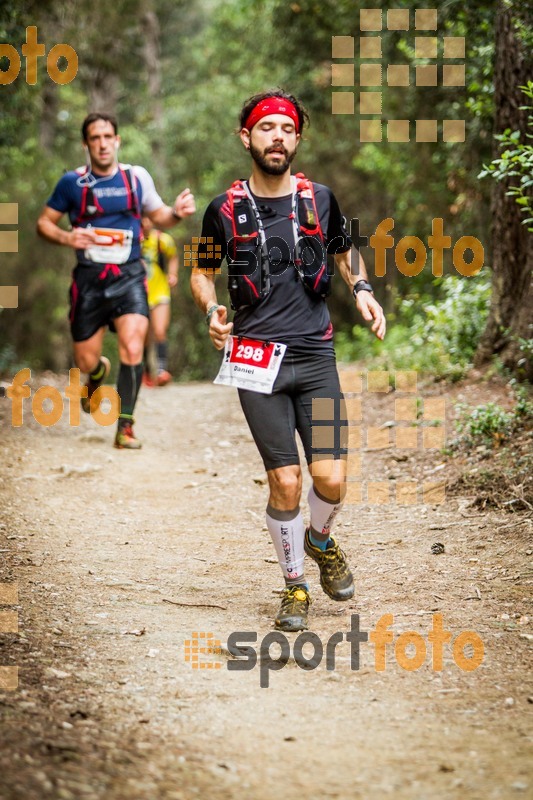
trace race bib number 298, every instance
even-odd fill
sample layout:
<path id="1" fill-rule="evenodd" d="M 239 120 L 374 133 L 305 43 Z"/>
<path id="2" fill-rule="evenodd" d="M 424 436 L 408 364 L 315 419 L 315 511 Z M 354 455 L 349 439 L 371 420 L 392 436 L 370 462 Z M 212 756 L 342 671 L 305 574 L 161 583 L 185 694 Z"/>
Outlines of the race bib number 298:
<path id="1" fill-rule="evenodd" d="M 259 346 L 252 344 L 247 344 L 234 338 L 232 345 L 232 349 L 230 361 L 236 363 L 248 364 L 254 366 L 268 367 L 269 362 L 272 355 L 273 347 L 271 343 L 267 345 L 260 344 Z"/>
<path id="2" fill-rule="evenodd" d="M 273 342 L 263 342 L 245 337 L 230 336 L 226 342 L 222 364 L 214 383 L 232 386 L 268 394 L 272 393 L 273 385 L 278 373 L 287 345 Z"/>

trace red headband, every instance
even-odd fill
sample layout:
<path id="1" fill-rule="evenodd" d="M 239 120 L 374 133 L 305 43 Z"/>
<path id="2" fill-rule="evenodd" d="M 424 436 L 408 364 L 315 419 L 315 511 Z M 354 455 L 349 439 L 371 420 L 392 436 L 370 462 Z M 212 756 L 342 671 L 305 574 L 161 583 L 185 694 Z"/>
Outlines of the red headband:
<path id="1" fill-rule="evenodd" d="M 298 114 L 296 108 L 292 102 L 278 97 L 271 97 L 258 103 L 252 110 L 246 119 L 244 127 L 251 130 L 256 123 L 261 119 L 266 116 L 274 114 L 282 114 L 291 118 L 295 125 L 296 133 L 299 133 L 300 126 Z"/>

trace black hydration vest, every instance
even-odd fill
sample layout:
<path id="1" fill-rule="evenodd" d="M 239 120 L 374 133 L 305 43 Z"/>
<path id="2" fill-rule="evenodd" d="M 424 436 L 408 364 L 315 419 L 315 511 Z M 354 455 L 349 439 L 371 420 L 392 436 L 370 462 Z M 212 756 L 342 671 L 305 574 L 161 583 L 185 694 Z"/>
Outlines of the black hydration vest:
<path id="1" fill-rule="evenodd" d="M 231 234 L 227 222 L 224 227 L 229 236 L 227 252 L 228 272 L 228 287 L 233 310 L 259 304 L 270 293 L 270 264 L 268 256 L 268 240 L 265 236 L 258 210 L 249 191 L 246 180 L 236 180 L 226 192 L 227 199 L 222 212 L 231 225 Z M 327 268 L 327 255 L 324 243 L 324 237 L 316 207 L 313 184 L 301 173 L 296 173 L 296 188 L 291 215 L 296 242 L 287 244 L 289 248 L 293 246 L 291 260 L 306 290 L 318 297 L 324 298 L 329 294 L 331 277 Z"/>

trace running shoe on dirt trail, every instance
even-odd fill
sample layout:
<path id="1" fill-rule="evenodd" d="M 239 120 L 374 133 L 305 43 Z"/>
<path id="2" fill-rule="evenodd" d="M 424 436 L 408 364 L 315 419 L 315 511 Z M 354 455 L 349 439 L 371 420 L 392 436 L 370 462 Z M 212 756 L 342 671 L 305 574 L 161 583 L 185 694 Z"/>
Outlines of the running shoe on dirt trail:
<path id="1" fill-rule="evenodd" d="M 166 370 L 159 370 L 157 377 L 157 386 L 164 386 L 168 384 L 172 379 L 172 375 Z"/>
<path id="2" fill-rule="evenodd" d="M 89 376 L 85 386 L 87 387 L 88 391 L 87 397 L 81 399 L 81 404 L 82 408 L 85 413 L 91 413 L 91 408 L 90 401 L 93 394 L 101 385 L 110 372 L 111 366 L 109 359 L 101 355 L 99 364 L 96 370 Z"/>
<path id="3" fill-rule="evenodd" d="M 275 628 L 286 631 L 292 631 L 305 630 L 308 628 L 307 619 L 307 614 L 310 603 L 312 602 L 307 587 L 300 585 L 288 587 L 284 590 L 280 609 L 275 621 Z"/>
<path id="4" fill-rule="evenodd" d="M 354 593 L 354 586 L 353 577 L 347 563 L 345 554 L 336 543 L 334 538 L 330 537 L 326 550 L 322 550 L 311 543 L 308 528 L 305 533 L 304 550 L 319 566 L 321 587 L 328 596 L 334 600 L 343 601 L 350 599 Z"/>
<path id="5" fill-rule="evenodd" d="M 134 419 L 128 420 L 119 419 L 119 423 L 115 439 L 114 446 L 119 449 L 141 449 L 142 443 L 135 436 L 133 429 Z"/>

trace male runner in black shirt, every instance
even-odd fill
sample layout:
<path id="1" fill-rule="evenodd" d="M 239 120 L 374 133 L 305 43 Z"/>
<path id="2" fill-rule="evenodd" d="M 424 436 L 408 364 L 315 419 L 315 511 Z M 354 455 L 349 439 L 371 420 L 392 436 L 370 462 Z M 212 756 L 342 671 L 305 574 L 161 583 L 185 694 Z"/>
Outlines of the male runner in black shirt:
<path id="1" fill-rule="evenodd" d="M 205 315 L 213 345 L 221 350 L 232 333 L 255 354 L 272 342 L 287 346 L 271 394 L 240 388 L 238 397 L 267 471 L 270 493 L 266 514 L 267 523 L 287 585 L 275 623 L 280 630 L 306 630 L 310 598 L 303 565 L 305 552 L 319 564 L 321 587 L 334 600 L 349 600 L 354 594 L 353 578 L 344 554 L 329 532 L 346 492 L 346 425 L 332 339 L 333 332 L 325 299 L 329 282 L 325 253 L 333 254 L 337 268 L 355 296 L 356 305 L 365 320 L 373 320 L 372 329 L 381 340 L 385 334 L 385 317 L 374 296 L 360 255 L 357 275 L 351 268 L 351 241 L 334 195 L 325 185 L 313 184 L 301 175 L 291 176 L 290 165 L 295 155 L 307 114 L 297 99 L 279 90 L 254 96 L 244 104 L 240 117 L 240 139 L 252 157 L 252 173 L 248 182 L 236 182 L 229 191 L 212 200 L 203 219 L 202 237 L 211 237 L 213 246 L 220 246 L 221 258 L 200 257 L 190 281 L 194 299 Z M 333 402 L 334 438 L 325 448 L 313 420 L 313 399 Z M 306 530 L 300 508 L 302 477 L 295 435 L 298 429 L 313 481 L 309 494 L 310 524 Z M 215 275 L 224 257 L 228 263 L 230 297 L 236 312 L 233 323 L 227 321 L 227 309 L 216 302 Z"/>

